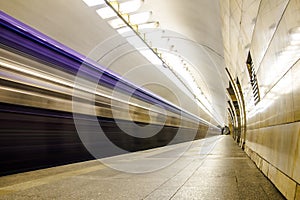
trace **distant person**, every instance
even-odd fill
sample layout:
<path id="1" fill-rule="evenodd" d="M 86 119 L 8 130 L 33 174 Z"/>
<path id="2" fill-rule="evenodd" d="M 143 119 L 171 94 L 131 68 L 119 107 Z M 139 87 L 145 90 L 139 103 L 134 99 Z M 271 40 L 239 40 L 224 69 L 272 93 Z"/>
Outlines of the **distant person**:
<path id="1" fill-rule="evenodd" d="M 228 126 L 225 126 L 224 129 L 224 133 L 222 133 L 226 135 L 230 134 L 230 130 L 229 130 Z"/>

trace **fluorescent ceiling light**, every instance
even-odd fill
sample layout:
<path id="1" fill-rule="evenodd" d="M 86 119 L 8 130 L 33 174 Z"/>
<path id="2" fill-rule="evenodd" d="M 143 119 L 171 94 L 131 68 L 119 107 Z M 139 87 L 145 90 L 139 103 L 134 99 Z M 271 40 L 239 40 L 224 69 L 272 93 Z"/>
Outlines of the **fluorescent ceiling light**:
<path id="1" fill-rule="evenodd" d="M 146 23 L 149 19 L 152 13 L 150 12 L 142 12 L 144 13 L 140 13 L 132 15 L 129 16 L 129 20 L 131 24 L 141 24 Z"/>
<path id="2" fill-rule="evenodd" d="M 296 34 L 291 34 L 290 36 L 292 40 L 299 41 L 300 39 L 300 33 L 294 33 Z"/>
<path id="3" fill-rule="evenodd" d="M 94 6 L 99 5 L 105 4 L 105 1 L 103 0 L 84 0 L 82 1 L 90 7 Z"/>
<path id="4" fill-rule="evenodd" d="M 110 24 L 114 29 L 117 29 L 125 26 L 127 25 L 123 22 L 124 21 L 119 18 L 114 19 L 107 22 Z"/>
<path id="5" fill-rule="evenodd" d="M 300 50 L 300 46 L 295 45 L 292 45 L 288 46 L 283 50 L 288 51 L 295 51 Z"/>
<path id="6" fill-rule="evenodd" d="M 293 46 L 294 45 L 300 45 L 300 39 L 299 41 L 293 40 L 289 42 L 289 45 Z"/>
<path id="7" fill-rule="evenodd" d="M 132 32 L 132 29 L 127 26 L 123 27 L 122 27 L 118 29 L 117 30 L 118 33 L 121 34 Z"/>
<path id="8" fill-rule="evenodd" d="M 131 1 L 125 2 L 120 4 L 119 7 L 119 12 L 123 13 L 121 14 L 126 14 L 134 12 L 138 10 L 141 6 L 143 1 L 141 0 L 133 0 Z"/>
<path id="9" fill-rule="evenodd" d="M 299 41 L 300 39 L 300 27 L 295 27 L 291 29 L 290 28 L 289 32 L 291 40 L 294 40 Z"/>
<path id="10" fill-rule="evenodd" d="M 140 29 L 148 29 L 155 28 L 159 27 L 159 22 L 151 22 L 147 23 L 141 24 L 137 27 Z"/>
<path id="11" fill-rule="evenodd" d="M 101 8 L 97 10 L 96 9 L 97 14 L 102 18 L 105 19 L 117 16 L 117 15 L 111 7 L 103 7 L 105 8 Z"/>
<path id="12" fill-rule="evenodd" d="M 154 65 L 162 65 L 162 61 L 150 50 L 141 50 L 140 52 L 148 61 Z"/>

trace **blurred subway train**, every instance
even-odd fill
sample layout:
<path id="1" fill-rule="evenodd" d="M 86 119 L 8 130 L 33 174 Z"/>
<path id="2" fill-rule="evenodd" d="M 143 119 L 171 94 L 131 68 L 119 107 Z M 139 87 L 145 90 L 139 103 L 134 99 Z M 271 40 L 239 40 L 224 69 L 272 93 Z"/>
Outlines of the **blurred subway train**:
<path id="1" fill-rule="evenodd" d="M 203 138 L 210 134 L 219 134 L 221 130 L 208 122 L 145 90 L 131 83 L 110 71 L 106 70 L 97 63 L 85 57 L 30 27 L 1 12 L 0 22 L 1 26 L 0 43 L 1 47 L 0 62 L 0 175 L 4 175 L 31 170 L 117 155 L 121 153 L 138 151 Z M 110 142 L 123 151 L 111 151 L 106 147 L 101 138 Z M 96 155 L 90 152 L 91 145 L 102 152 Z"/>

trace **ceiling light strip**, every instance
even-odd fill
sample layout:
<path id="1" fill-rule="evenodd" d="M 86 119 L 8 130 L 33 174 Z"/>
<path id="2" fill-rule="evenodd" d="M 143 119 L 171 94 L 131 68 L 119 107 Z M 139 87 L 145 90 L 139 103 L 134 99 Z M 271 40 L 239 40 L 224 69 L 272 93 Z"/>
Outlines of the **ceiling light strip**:
<path id="1" fill-rule="evenodd" d="M 148 43 L 144 41 L 142 37 L 137 30 L 132 27 L 130 23 L 123 18 L 122 14 L 119 13 L 108 0 L 104 0 L 107 5 L 112 9 L 113 9 L 119 18 L 123 21 L 125 25 L 129 27 L 136 35 L 139 39 L 141 39 L 146 46 L 146 47 L 150 49 L 150 51 L 152 51 L 156 56 L 157 57 L 162 61 L 162 65 L 167 68 L 167 64 L 165 62 L 154 50 Z M 121 28 L 120 26 L 119 28 Z"/>
<path id="2" fill-rule="evenodd" d="M 121 21 L 117 21 L 121 24 L 119 26 L 115 26 L 116 28 L 114 29 L 119 29 L 123 27 L 125 25 L 131 29 L 136 35 L 146 46 L 161 62 L 163 67 L 168 68 L 177 78 L 186 88 L 194 97 L 194 99 L 202 105 L 205 109 L 202 108 L 203 110 L 217 122 L 220 123 L 220 122 L 217 117 L 213 114 L 211 110 L 206 107 L 202 101 L 200 101 L 200 99 L 196 97 L 192 90 L 184 83 L 182 79 L 180 79 L 177 75 L 160 55 L 162 55 L 159 53 L 146 42 L 136 28 L 133 27 L 130 22 L 130 15 L 129 18 L 128 16 L 129 20 L 127 20 L 124 18 L 124 14 L 120 13 L 119 10 L 111 3 L 118 3 L 115 1 L 111 2 L 108 0 L 104 0 L 107 5 L 115 12 L 120 19 Z M 122 20 L 123 23 L 121 23 Z"/>

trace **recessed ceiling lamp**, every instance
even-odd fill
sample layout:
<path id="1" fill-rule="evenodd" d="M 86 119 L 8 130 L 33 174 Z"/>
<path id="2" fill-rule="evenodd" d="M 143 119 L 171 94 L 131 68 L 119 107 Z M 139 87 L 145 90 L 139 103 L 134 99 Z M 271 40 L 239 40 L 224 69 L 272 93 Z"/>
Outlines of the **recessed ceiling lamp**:
<path id="1" fill-rule="evenodd" d="M 112 1 L 108 3 L 120 14 L 122 15 L 124 14 L 128 14 L 137 11 L 141 6 L 143 2 L 142 0 L 131 0 L 133 1 L 123 2 L 125 3 L 120 3 L 116 1 Z M 108 7 L 104 7 L 97 10 L 98 15 L 102 18 L 105 19 L 113 17 L 117 15 L 113 9 L 111 7 L 107 6 Z M 92 0 L 89 0 L 90 1 Z"/>
<path id="2" fill-rule="evenodd" d="M 131 32 L 132 30 L 130 27 L 126 26 L 124 27 L 118 28 L 117 31 L 119 34 L 122 34 Z"/>
<path id="3" fill-rule="evenodd" d="M 294 45 L 299 45 L 300 47 L 300 40 L 298 41 L 291 41 L 290 40 L 289 45 L 293 46 Z"/>
<path id="4" fill-rule="evenodd" d="M 142 0 L 131 0 L 133 1 L 129 1 L 122 3 L 119 4 L 119 9 L 118 11 L 122 14 L 126 14 L 134 12 L 138 10 L 141 6 L 144 1 Z"/>
<path id="5" fill-rule="evenodd" d="M 151 12 L 145 12 L 136 14 L 132 15 L 129 15 L 123 16 L 123 19 L 129 23 L 129 24 L 133 26 L 136 25 L 136 26 L 132 28 L 138 29 L 140 24 L 146 24 L 149 19 L 151 15 Z M 125 23 L 121 18 L 117 18 L 109 21 L 108 22 L 114 29 L 118 29 L 123 27 L 127 25 Z"/>
<path id="6" fill-rule="evenodd" d="M 82 1 L 90 7 L 94 6 L 99 5 L 105 4 L 105 1 L 103 0 L 84 0 Z"/>
<path id="7" fill-rule="evenodd" d="M 300 50 L 300 44 L 299 46 L 297 45 L 290 45 L 288 46 L 283 50 L 288 51 L 296 51 Z"/>
<path id="8" fill-rule="evenodd" d="M 113 17 L 116 17 L 117 15 L 111 7 L 103 7 L 105 8 L 101 8 L 95 11 L 97 12 L 97 13 L 101 18 L 106 19 Z"/>
<path id="9" fill-rule="evenodd" d="M 163 64 L 161 60 L 152 52 L 154 51 L 148 50 L 140 50 L 140 53 L 149 61 L 153 64 L 156 65 L 161 65 Z"/>
<path id="10" fill-rule="evenodd" d="M 112 28 L 117 29 L 121 28 L 122 27 L 126 26 L 126 25 L 122 19 L 118 18 L 114 19 L 113 19 L 109 21 L 108 22 Z"/>
<path id="11" fill-rule="evenodd" d="M 135 24 L 142 24 L 147 22 L 152 14 L 151 10 L 150 12 L 136 13 L 138 14 L 129 15 L 129 21 L 128 21 L 129 23 L 134 25 Z"/>
<path id="12" fill-rule="evenodd" d="M 142 31 L 141 30 L 145 29 L 158 28 L 159 26 L 159 22 L 146 22 L 148 23 L 140 24 L 136 25 L 135 29 L 133 26 L 134 30 Z M 121 34 L 123 34 L 127 32 L 131 32 L 132 31 L 130 27 L 126 26 L 122 27 L 121 27 L 117 29 L 117 32 Z"/>
<path id="13" fill-rule="evenodd" d="M 145 29 L 158 28 L 159 26 L 159 22 L 147 22 L 149 23 L 140 24 L 138 27 L 139 31 L 141 29 Z"/>
<path id="14" fill-rule="evenodd" d="M 293 27 L 295 28 L 291 28 L 289 31 L 289 33 L 291 41 L 300 41 L 300 27 Z"/>

